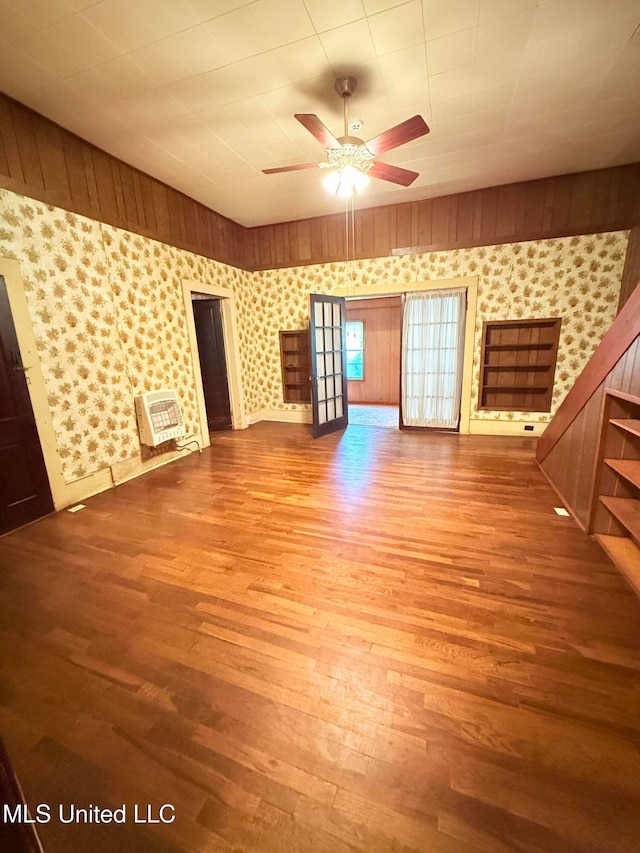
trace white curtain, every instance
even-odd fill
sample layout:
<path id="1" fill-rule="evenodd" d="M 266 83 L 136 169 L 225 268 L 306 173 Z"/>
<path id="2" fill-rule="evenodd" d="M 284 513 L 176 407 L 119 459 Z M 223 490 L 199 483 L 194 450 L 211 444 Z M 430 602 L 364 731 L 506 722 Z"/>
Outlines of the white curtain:
<path id="1" fill-rule="evenodd" d="M 402 347 L 402 413 L 405 426 L 429 427 L 454 430 L 458 425 L 460 412 L 466 304 L 466 288 L 451 288 L 406 295 L 403 316 Z"/>

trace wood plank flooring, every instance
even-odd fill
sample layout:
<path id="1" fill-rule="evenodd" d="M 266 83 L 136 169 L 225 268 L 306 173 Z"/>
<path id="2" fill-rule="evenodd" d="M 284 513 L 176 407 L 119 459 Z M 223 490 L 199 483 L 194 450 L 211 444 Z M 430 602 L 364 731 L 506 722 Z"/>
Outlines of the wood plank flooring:
<path id="1" fill-rule="evenodd" d="M 640 603 L 597 544 L 552 509 L 558 501 L 534 462 L 534 440 L 374 430 L 356 426 L 313 443 L 307 426 L 259 424 L 244 431 L 216 435 L 212 447 L 87 501 L 87 509 L 51 516 L 0 540 L 0 730 L 30 806 L 51 804 L 53 820 L 38 827 L 47 853 L 219 851 L 282 853 L 455 853 L 515 851 L 573 853 L 627 853 L 640 849 Z M 128 807 L 126 824 L 60 824 L 57 805 Z M 164 803 L 175 806 L 174 823 L 134 824 L 133 805 L 157 811 Z"/>

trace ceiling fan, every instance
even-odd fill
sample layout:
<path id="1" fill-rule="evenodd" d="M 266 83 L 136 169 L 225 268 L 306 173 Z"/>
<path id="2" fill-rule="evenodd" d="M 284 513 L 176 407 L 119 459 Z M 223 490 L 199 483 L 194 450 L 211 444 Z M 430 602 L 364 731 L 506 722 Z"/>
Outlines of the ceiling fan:
<path id="1" fill-rule="evenodd" d="M 420 173 L 376 161 L 377 156 L 429 133 L 429 127 L 420 115 L 416 115 L 387 130 L 366 142 L 351 133 L 358 133 L 362 126 L 361 120 L 355 120 L 349 125 L 347 103 L 357 87 L 357 80 L 350 76 L 342 76 L 336 80 L 335 89 L 343 99 L 344 111 L 344 136 L 336 138 L 315 114 L 295 114 L 294 117 L 326 148 L 327 162 L 303 164 L 272 168 L 263 170 L 264 175 L 308 169 L 331 169 L 324 182 L 331 191 L 342 196 L 350 196 L 354 188 L 360 191 L 370 176 L 407 187 L 412 184 Z"/>

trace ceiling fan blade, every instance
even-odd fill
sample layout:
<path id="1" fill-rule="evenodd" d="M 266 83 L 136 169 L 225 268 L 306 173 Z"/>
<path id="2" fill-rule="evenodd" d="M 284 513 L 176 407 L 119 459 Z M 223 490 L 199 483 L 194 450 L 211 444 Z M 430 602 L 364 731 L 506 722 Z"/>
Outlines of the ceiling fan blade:
<path id="1" fill-rule="evenodd" d="M 303 164 L 279 167 L 261 170 L 265 174 L 272 174 L 286 172 L 309 169 L 316 169 L 320 167 L 320 164 L 314 163 L 310 163 L 306 164 Z"/>
<path id="2" fill-rule="evenodd" d="M 429 127 L 420 115 L 416 115 L 411 118 L 387 130 L 365 143 L 367 149 L 375 156 L 379 155 L 429 133 Z"/>
<path id="3" fill-rule="evenodd" d="M 374 177 L 404 186 L 410 186 L 420 174 L 417 172 L 384 163 L 374 162 L 366 174 Z"/>
<path id="4" fill-rule="evenodd" d="M 337 149 L 341 148 L 341 144 L 316 115 L 312 114 L 295 114 L 294 116 L 322 145 L 326 149 Z"/>

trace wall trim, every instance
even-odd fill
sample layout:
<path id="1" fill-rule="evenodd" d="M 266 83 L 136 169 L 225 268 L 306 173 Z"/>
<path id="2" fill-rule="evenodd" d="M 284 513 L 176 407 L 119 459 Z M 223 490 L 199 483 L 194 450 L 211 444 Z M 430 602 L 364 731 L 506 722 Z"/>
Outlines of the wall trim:
<path id="1" fill-rule="evenodd" d="M 134 479 L 153 470 L 164 466 L 187 456 L 196 451 L 189 448 L 182 451 L 175 450 L 167 453 L 160 457 L 154 457 L 142 463 L 136 456 L 120 461 L 66 484 L 66 500 L 63 508 L 72 505 Z"/>
<path id="2" fill-rule="evenodd" d="M 571 504 L 564 496 L 539 463 L 537 463 L 538 468 L 560 500 L 560 504 L 569 512 L 571 517 L 580 528 L 586 533 L 589 533 L 587 528 L 573 508 Z"/>
<path id="3" fill-rule="evenodd" d="M 489 420 L 471 419 L 469 433 L 475 435 L 483 435 L 516 436 L 525 438 L 538 437 L 542 435 L 549 423 L 547 422 L 542 423 L 530 421 L 498 420 Z M 533 431 L 527 431 L 524 430 L 525 425 L 533 426 Z"/>
<path id="4" fill-rule="evenodd" d="M 267 421 L 287 423 L 312 424 L 312 413 L 310 409 L 304 410 L 284 410 L 272 408 L 265 408 L 254 412 L 249 417 L 249 422 L 253 424 L 263 421 Z"/>
<path id="5" fill-rule="evenodd" d="M 349 284 L 332 290 L 330 295 L 341 296 L 347 298 L 366 298 L 370 296 L 391 296 L 414 292 L 455 287 L 477 287 L 479 277 L 475 275 L 432 280 L 382 284 L 376 285 Z"/>

